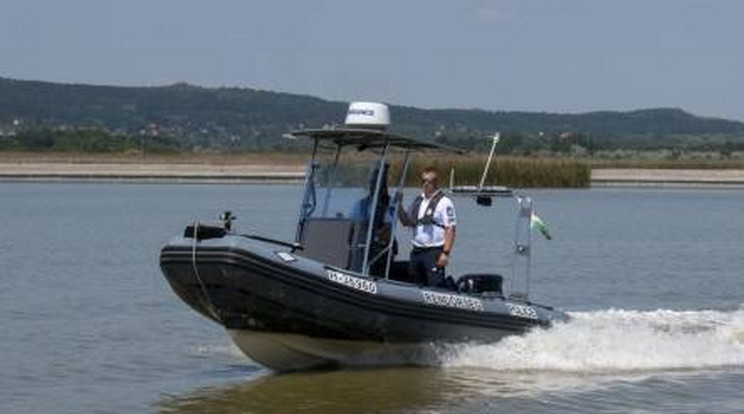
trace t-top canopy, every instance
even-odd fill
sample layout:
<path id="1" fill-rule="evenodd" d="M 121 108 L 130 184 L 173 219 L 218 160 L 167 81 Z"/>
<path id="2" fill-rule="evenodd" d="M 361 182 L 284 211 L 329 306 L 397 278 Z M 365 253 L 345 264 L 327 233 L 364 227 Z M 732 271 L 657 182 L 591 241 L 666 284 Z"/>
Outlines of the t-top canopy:
<path id="1" fill-rule="evenodd" d="M 305 138 L 316 139 L 322 141 L 330 141 L 339 146 L 354 146 L 360 149 L 379 148 L 389 145 L 398 148 L 420 150 L 435 150 L 463 154 L 467 151 L 457 148 L 448 146 L 407 137 L 379 130 L 358 128 L 334 127 L 332 128 L 310 129 L 291 131 L 288 135 L 293 138 Z"/>

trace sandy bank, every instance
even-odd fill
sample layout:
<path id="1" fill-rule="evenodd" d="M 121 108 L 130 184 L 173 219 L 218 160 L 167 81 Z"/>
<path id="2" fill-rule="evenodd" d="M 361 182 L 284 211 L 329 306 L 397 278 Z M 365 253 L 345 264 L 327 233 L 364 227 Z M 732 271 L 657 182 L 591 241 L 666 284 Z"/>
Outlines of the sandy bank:
<path id="1" fill-rule="evenodd" d="M 0 165 L 0 180 L 37 181 L 74 180 L 109 181 L 169 181 L 210 182 L 214 181 L 255 182 L 289 182 L 300 181 L 304 176 L 304 166 L 288 164 L 248 164 L 234 165 L 199 163 L 153 163 L 115 162 L 97 163 L 89 162 L 81 163 L 59 162 L 24 162 L 2 161 Z"/>
<path id="2" fill-rule="evenodd" d="M 300 182 L 304 176 L 305 166 L 297 159 L 280 160 L 273 157 L 226 160 L 223 156 L 213 160 L 200 158 L 199 162 L 189 159 L 150 159 L 146 160 L 126 159 L 95 160 L 91 159 L 13 159 L 0 157 L 0 181 L 122 181 L 157 182 Z M 593 186 L 731 186 L 744 187 L 744 170 L 736 169 L 593 169 L 591 181 Z"/>
<path id="3" fill-rule="evenodd" d="M 593 169 L 591 180 L 593 186 L 738 186 L 744 187 L 744 170 L 736 169 Z"/>

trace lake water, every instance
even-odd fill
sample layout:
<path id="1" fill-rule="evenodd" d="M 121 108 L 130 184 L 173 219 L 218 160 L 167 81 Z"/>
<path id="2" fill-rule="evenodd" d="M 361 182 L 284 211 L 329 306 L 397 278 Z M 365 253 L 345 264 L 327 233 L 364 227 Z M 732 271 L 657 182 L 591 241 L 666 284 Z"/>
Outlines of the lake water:
<path id="1" fill-rule="evenodd" d="M 193 312 L 171 292 L 158 268 L 159 249 L 191 220 L 212 220 L 226 208 L 238 216 L 237 229 L 291 240 L 298 199 L 298 186 L 220 185 L 51 184 L 2 183 L 0 189 L 0 413 L 145 412 L 184 413 L 214 412 L 277 413 L 287 412 L 480 413 L 500 412 L 737 413 L 744 411 L 744 255 L 744 192 L 718 189 L 611 189 L 530 191 L 541 217 L 549 223 L 555 239 L 548 241 L 535 234 L 531 299 L 560 307 L 574 315 L 572 322 L 486 346 L 464 346 L 448 351 L 439 367 L 361 369 L 277 375 L 252 363 L 234 347 L 222 329 Z M 450 271 L 457 274 L 487 267 L 506 275 L 511 273 L 510 254 L 514 228 L 515 201 L 500 198 L 490 210 L 476 206 L 468 199 L 458 199 L 458 238 Z"/>

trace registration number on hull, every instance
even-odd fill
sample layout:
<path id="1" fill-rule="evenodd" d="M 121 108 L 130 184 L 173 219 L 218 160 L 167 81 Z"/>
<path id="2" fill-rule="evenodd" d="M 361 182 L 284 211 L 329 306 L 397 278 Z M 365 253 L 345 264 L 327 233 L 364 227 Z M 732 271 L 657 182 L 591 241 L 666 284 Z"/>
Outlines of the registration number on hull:
<path id="1" fill-rule="evenodd" d="M 361 291 L 373 294 L 377 294 L 377 284 L 373 281 L 353 276 L 333 270 L 327 269 L 326 271 L 328 279 L 333 282 Z"/>
<path id="2" fill-rule="evenodd" d="M 508 303 L 505 305 L 508 309 L 510 314 L 513 316 L 530 319 L 538 319 L 538 315 L 534 308 L 526 305 L 520 305 Z"/>
<path id="3" fill-rule="evenodd" d="M 464 296 L 427 291 L 422 291 L 424 302 L 431 305 L 449 307 L 481 312 L 484 310 L 483 303 L 477 299 Z"/>

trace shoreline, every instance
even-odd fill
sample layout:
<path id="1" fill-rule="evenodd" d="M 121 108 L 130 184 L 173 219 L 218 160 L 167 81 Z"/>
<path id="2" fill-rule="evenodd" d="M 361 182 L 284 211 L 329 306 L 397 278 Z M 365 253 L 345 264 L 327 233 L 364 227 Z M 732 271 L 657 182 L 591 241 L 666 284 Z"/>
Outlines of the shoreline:
<path id="1" fill-rule="evenodd" d="M 293 160 L 253 159 L 236 159 L 227 164 L 223 158 L 217 162 L 176 159 L 127 160 L 115 159 L 105 161 L 88 159 L 84 161 L 60 160 L 16 160 L 0 159 L 0 182 L 104 182 L 149 183 L 253 183 L 269 184 L 276 183 L 296 184 L 303 181 L 306 166 Z M 736 169 L 592 169 L 591 187 L 711 187 L 744 188 L 744 170 Z"/>
<path id="2" fill-rule="evenodd" d="M 591 182 L 591 187 L 711 187 L 744 188 L 744 170 L 736 169 L 644 169 L 636 168 L 634 169 L 592 169 Z"/>
<path id="3" fill-rule="evenodd" d="M 304 179 L 305 167 L 301 165 L 289 164 L 248 164 L 244 165 L 176 162 L 86 162 L 82 163 L 50 161 L 42 162 L 6 162 L 0 162 L 0 181 L 5 182 L 120 182 L 181 183 L 299 183 Z"/>

